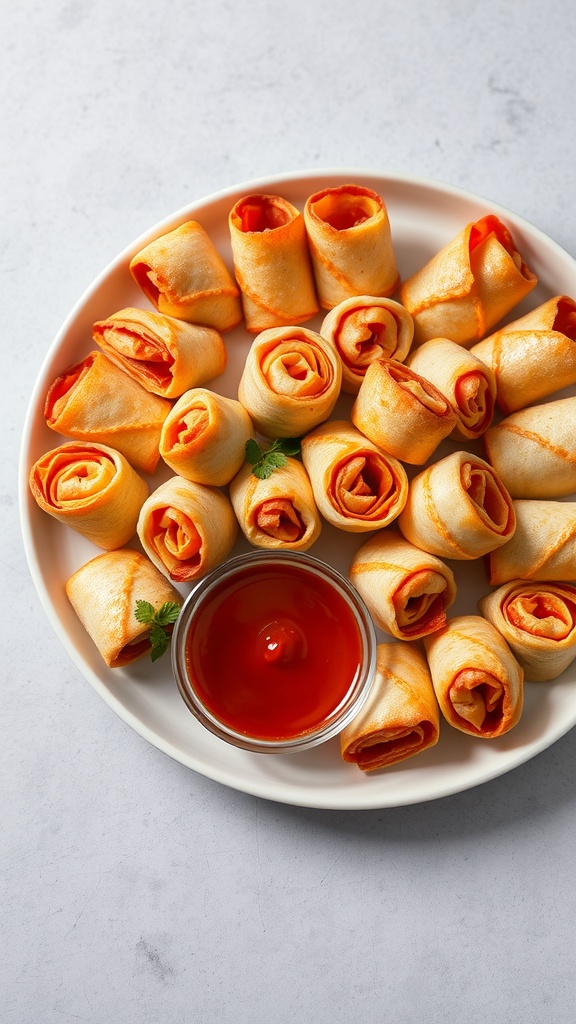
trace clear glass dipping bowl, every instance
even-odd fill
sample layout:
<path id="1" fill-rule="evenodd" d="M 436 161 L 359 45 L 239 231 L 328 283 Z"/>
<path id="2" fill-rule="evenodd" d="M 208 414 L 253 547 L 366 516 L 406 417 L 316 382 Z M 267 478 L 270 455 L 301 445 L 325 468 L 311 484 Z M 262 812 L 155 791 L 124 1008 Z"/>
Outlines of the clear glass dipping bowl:
<path id="1" fill-rule="evenodd" d="M 362 599 L 350 582 L 329 564 L 307 554 L 296 552 L 281 552 L 258 550 L 230 559 L 201 579 L 186 598 L 173 632 L 171 647 L 172 666 L 181 696 L 190 711 L 202 725 L 222 740 L 246 750 L 264 753 L 281 753 L 305 750 L 337 736 L 359 711 L 368 695 L 375 674 L 377 640 L 372 619 Z M 203 703 L 190 676 L 186 654 L 188 632 L 205 601 L 219 588 L 228 581 L 232 584 L 249 568 L 262 566 L 278 568 L 293 566 L 303 573 L 314 574 L 332 587 L 346 603 L 356 622 L 361 644 L 361 658 L 358 672 L 344 702 L 314 728 L 298 735 L 276 739 L 262 739 L 233 729 L 218 719 Z"/>

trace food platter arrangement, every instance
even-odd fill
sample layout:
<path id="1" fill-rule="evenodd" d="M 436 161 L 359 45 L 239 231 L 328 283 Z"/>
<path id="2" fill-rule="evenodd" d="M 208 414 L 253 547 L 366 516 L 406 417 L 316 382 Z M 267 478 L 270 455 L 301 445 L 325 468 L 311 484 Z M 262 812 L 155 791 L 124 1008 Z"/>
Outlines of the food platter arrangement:
<path id="1" fill-rule="evenodd" d="M 349 809 L 403 805 L 462 791 L 502 774 L 546 748 L 576 723 L 576 431 L 576 262 L 555 243 L 516 215 L 479 197 L 439 183 L 340 170 L 294 174 L 245 183 L 192 204 L 139 238 L 104 271 L 76 306 L 49 349 L 32 397 L 22 445 L 20 483 L 22 529 L 31 573 L 51 623 L 85 678 L 129 726 L 175 759 L 210 778 L 252 794 L 297 805 Z M 308 552 L 350 579 L 378 632 L 377 670 L 367 701 L 341 734 L 312 749 L 270 756 L 237 748 L 202 727 L 181 700 L 166 650 L 183 601 L 197 583 L 244 551 Z"/>

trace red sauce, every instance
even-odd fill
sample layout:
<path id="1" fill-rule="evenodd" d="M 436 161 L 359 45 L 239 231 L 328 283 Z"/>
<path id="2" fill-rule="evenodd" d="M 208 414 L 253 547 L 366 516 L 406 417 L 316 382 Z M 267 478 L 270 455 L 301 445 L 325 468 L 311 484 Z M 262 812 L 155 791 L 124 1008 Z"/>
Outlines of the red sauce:
<path id="1" fill-rule="evenodd" d="M 362 640 L 355 616 L 343 596 L 322 578 L 293 566 L 263 566 L 247 568 L 230 580 L 224 580 L 200 602 L 186 640 L 186 661 L 188 675 L 199 698 L 216 719 L 238 733 L 262 740 L 284 740 L 306 734 L 325 722 L 346 699 L 360 671 L 362 660 Z"/>

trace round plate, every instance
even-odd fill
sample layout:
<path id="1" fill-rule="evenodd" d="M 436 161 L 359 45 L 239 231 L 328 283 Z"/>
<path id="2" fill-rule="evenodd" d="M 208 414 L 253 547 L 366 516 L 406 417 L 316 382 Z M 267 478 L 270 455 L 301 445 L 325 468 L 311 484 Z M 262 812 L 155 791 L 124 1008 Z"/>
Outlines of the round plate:
<path id="1" fill-rule="evenodd" d="M 23 538 L 33 580 L 52 625 L 81 673 L 115 712 L 145 739 L 183 764 L 212 779 L 242 791 L 276 801 L 319 808 L 358 809 L 405 805 L 453 794 L 503 774 L 548 747 L 576 723 L 576 669 L 569 669 L 554 683 L 526 685 L 525 706 L 520 723 L 504 737 L 491 742 L 468 737 L 444 724 L 437 747 L 371 777 L 341 760 L 337 738 L 307 752 L 285 755 L 253 754 L 234 748 L 205 731 L 186 709 L 173 678 L 168 655 L 153 664 L 147 658 L 124 670 L 108 670 L 66 598 L 64 584 L 73 571 L 100 552 L 92 544 L 39 510 L 28 489 L 29 468 L 44 453 L 62 442 L 46 425 L 42 409 L 49 384 L 63 370 L 93 349 L 92 324 L 127 306 L 150 306 L 129 275 L 129 260 L 150 240 L 190 219 L 200 221 L 231 269 L 232 264 L 227 223 L 228 212 L 240 196 L 255 192 L 278 193 L 301 209 L 309 195 L 324 187 L 353 182 L 370 187 L 382 195 L 387 206 L 400 275 L 405 278 L 421 266 L 468 223 L 493 212 L 507 224 L 526 263 L 540 277 L 536 290 L 508 317 L 511 321 L 555 294 L 576 295 L 576 262 L 546 235 L 508 211 L 466 191 L 419 179 L 386 177 L 351 169 L 286 174 L 272 179 L 250 181 L 189 205 L 137 240 L 106 268 L 76 305 L 48 351 L 31 400 L 23 438 L 20 465 L 20 503 Z M 450 614 L 475 613 L 477 599 L 489 590 L 481 561 L 469 563 L 450 562 L 458 583 L 458 598 Z M 346 573 L 353 553 L 367 537 L 344 533 L 326 525 L 311 552 Z M 252 337 L 241 327 L 224 336 L 230 358 L 225 373 L 209 386 L 233 398 Z M 343 395 L 333 416 L 347 418 L 352 400 Z M 165 466 L 150 482 L 152 489 L 170 475 Z M 445 441 L 435 459 L 459 446 Z M 248 549 L 247 543 L 240 541 L 232 554 Z M 321 316 L 305 325 L 318 330 Z"/>

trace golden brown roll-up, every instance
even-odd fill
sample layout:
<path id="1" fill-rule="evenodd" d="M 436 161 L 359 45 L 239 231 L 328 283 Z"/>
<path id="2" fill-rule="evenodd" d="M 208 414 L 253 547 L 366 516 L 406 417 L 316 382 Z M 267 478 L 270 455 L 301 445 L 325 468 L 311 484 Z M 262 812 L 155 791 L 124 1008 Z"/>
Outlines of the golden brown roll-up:
<path id="1" fill-rule="evenodd" d="M 565 387 L 576 383 L 576 301 L 566 296 L 556 296 L 520 318 L 508 324 L 470 350 L 493 370 L 497 386 L 497 403 L 502 412 L 507 414 L 523 408 Z"/>
<path id="2" fill-rule="evenodd" d="M 239 385 L 238 398 L 250 415 L 257 430 L 267 438 L 294 437 L 300 436 L 328 418 L 338 398 L 341 382 L 341 365 L 333 346 L 317 333 L 302 327 L 284 327 L 264 331 L 255 338 L 249 351 Z"/>
<path id="3" fill-rule="evenodd" d="M 494 739 L 508 732 L 520 720 L 523 704 L 523 672 L 503 637 L 492 624 L 480 616 L 463 615 L 448 621 L 444 628 L 424 639 L 434 689 L 443 715 L 450 725 L 465 733 L 485 739 Z"/>
<path id="4" fill-rule="evenodd" d="M 424 470 L 411 481 L 406 504 L 398 519 L 398 525 L 403 535 L 413 544 L 442 558 L 468 560 L 480 557 L 508 542 L 515 531 L 515 514 L 512 500 L 491 466 L 483 460 L 466 452 L 458 451 L 440 460 Z"/>
<path id="5" fill-rule="evenodd" d="M 444 395 L 431 383 L 407 367 L 393 360 L 377 359 L 369 366 L 352 409 L 351 418 L 355 426 L 380 448 L 404 462 L 420 465 L 427 461 L 442 440 L 452 432 L 458 420 L 458 415 Z"/>
<path id="6" fill-rule="evenodd" d="M 224 332 L 237 325 L 242 317 L 238 287 L 205 230 L 196 221 L 189 221 L 154 240 L 133 257 L 130 263 L 130 270 L 135 280 L 149 300 L 161 313 L 194 323 L 208 326 Z"/>
<path id="7" fill-rule="evenodd" d="M 214 486 L 222 486 L 228 483 L 244 463 L 246 441 L 252 436 L 253 428 L 249 414 L 239 402 L 202 388 L 196 388 L 184 393 L 174 405 L 163 424 L 160 442 L 160 453 L 164 461 L 180 476 L 196 482 Z"/>
<path id="8" fill-rule="evenodd" d="M 241 529 L 247 540 L 255 546 L 268 549 L 307 550 L 319 536 L 321 529 L 321 522 L 308 476 L 302 464 L 295 458 L 287 457 L 286 465 L 275 469 L 267 479 L 260 479 L 253 474 L 250 465 L 245 465 L 230 483 L 230 498 Z"/>
<path id="9" fill-rule="evenodd" d="M 369 695 L 361 710 L 340 734 L 341 752 L 344 761 L 356 764 L 363 772 L 373 772 L 407 759 L 435 745 L 439 736 L 439 709 L 425 658 L 416 647 L 407 643 L 392 643 L 379 644 L 377 651 L 377 670 Z"/>
<path id="10" fill-rule="evenodd" d="M 489 580 L 491 584 L 497 586 L 515 579 L 536 580 L 576 581 L 576 503 L 545 500 L 519 500 L 512 501 L 516 517 L 516 529 L 510 541 L 501 548 L 494 550 L 488 555 L 489 565 Z"/>
<path id="11" fill-rule="evenodd" d="M 436 386 L 457 412 L 458 420 L 452 434 L 454 438 L 474 439 L 481 436 L 493 420 L 496 396 L 496 381 L 490 368 L 468 350 L 446 338 L 435 338 L 424 343 L 407 359 L 408 366 Z"/>
<path id="12" fill-rule="evenodd" d="M 568 495 L 576 491 L 576 398 L 572 397 L 521 410 L 512 414 L 487 431 L 484 440 L 487 457 L 513 498 L 554 498 Z"/>
<path id="13" fill-rule="evenodd" d="M 106 445 L 72 441 L 46 453 L 33 465 L 29 478 L 30 489 L 39 507 L 60 522 L 71 527 L 98 546 L 107 550 L 123 547 L 134 535 L 141 507 L 149 492 L 148 486 L 121 454 Z"/>
<path id="14" fill-rule="evenodd" d="M 451 569 L 434 556 L 416 548 L 391 527 L 380 531 L 361 546 L 354 556 L 350 569 L 350 578 L 363 598 L 377 626 L 399 639 L 408 640 L 417 639 L 442 627 L 446 621 L 446 611 L 456 598 L 456 584 Z"/>
<path id="15" fill-rule="evenodd" d="M 220 334 L 214 329 L 193 324 L 152 311 L 128 307 L 93 325 L 93 338 L 111 360 L 148 391 L 169 399 L 177 397 L 189 389 L 206 383 L 223 372 L 227 362 L 227 352 Z"/>
<path id="16" fill-rule="evenodd" d="M 342 363 L 342 390 L 347 393 L 357 394 L 369 364 L 378 358 L 387 358 L 403 362 L 408 354 L 413 338 L 413 322 L 409 313 L 397 302 L 389 298 L 362 295 L 343 300 L 327 314 L 320 328 L 320 333 L 334 344 Z"/>
<path id="17" fill-rule="evenodd" d="M 47 393 L 44 412 L 47 424 L 52 430 L 72 438 L 106 444 L 121 452 L 135 468 L 146 473 L 154 473 L 159 460 L 159 442 L 162 425 L 171 407 L 171 402 L 148 392 L 107 358 L 104 353 L 95 350 L 79 363 L 69 368 L 55 379 Z"/>
<path id="18" fill-rule="evenodd" d="M 109 668 L 120 668 L 151 652 L 150 626 L 139 622 L 135 616 L 136 602 L 140 600 L 150 603 L 157 612 L 167 601 L 182 605 L 182 597 L 177 591 L 142 553 L 130 549 L 122 549 L 97 556 L 75 572 L 66 583 L 66 593 L 77 615 Z"/>
<path id="19" fill-rule="evenodd" d="M 500 587 L 480 600 L 479 609 L 504 637 L 524 671 L 527 679 L 538 682 L 552 680 L 562 673 L 576 657 L 576 588 L 565 583 L 545 582 L 540 583 L 515 580 Z"/>
<path id="20" fill-rule="evenodd" d="M 355 295 L 390 296 L 399 284 L 399 279 L 389 222 L 384 200 L 371 189 L 353 183 L 321 190 L 310 197 L 305 204 L 304 216 L 320 304 L 324 308 L 331 309 L 340 302 Z"/>
<path id="21" fill-rule="evenodd" d="M 317 312 L 318 308 L 303 216 L 292 204 L 278 195 L 254 194 L 239 199 L 229 214 L 229 225 L 236 278 L 241 290 L 243 311 L 247 329 L 255 333 L 273 327 L 295 325 L 311 319 Z"/>
<path id="22" fill-rule="evenodd" d="M 202 577 L 227 557 L 237 537 L 237 523 L 229 498 L 220 490 L 174 476 L 158 487 L 142 506 L 137 526 L 138 535 L 145 551 L 158 569 L 175 582 L 188 582 Z"/>
<path id="23" fill-rule="evenodd" d="M 421 269 L 404 282 L 400 291 L 400 299 L 414 318 L 415 342 L 419 344 L 432 338 L 445 337 L 464 346 L 477 341 L 528 294 L 536 286 L 537 278 L 526 266 L 507 227 L 493 214 L 468 225 Z"/>
<path id="24" fill-rule="evenodd" d="M 398 460 L 382 451 L 348 422 L 331 420 L 322 424 L 301 440 L 302 458 L 310 479 L 318 508 L 326 520 L 338 528 L 351 532 L 365 532 L 382 528 L 396 518 L 404 506 L 408 495 L 408 481 L 406 471 Z"/>

